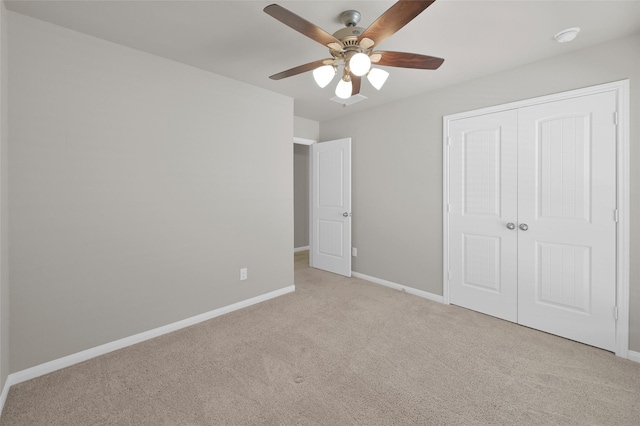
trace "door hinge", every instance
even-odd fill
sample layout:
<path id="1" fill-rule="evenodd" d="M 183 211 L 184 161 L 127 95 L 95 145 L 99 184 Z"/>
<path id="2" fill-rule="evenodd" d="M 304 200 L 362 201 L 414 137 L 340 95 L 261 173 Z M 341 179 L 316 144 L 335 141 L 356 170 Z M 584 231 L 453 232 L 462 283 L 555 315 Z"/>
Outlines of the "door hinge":
<path id="1" fill-rule="evenodd" d="M 617 224 L 619 221 L 619 213 L 618 209 L 615 209 L 614 212 L 614 220 Z"/>
<path id="2" fill-rule="evenodd" d="M 616 305 L 614 308 L 614 319 L 617 320 L 618 320 L 618 308 Z"/>
<path id="3" fill-rule="evenodd" d="M 450 136 L 447 136 L 447 146 L 450 146 Z"/>
<path id="4" fill-rule="evenodd" d="M 451 275 L 451 273 L 449 269 L 447 272 L 447 277 L 448 281 L 450 281 Z"/>
<path id="5" fill-rule="evenodd" d="M 618 112 L 616 112 L 618 111 L 614 112 L 613 116 L 614 124 L 617 125 L 618 125 Z"/>
<path id="6" fill-rule="evenodd" d="M 451 211 L 450 204 L 447 204 L 447 213 L 451 213 L 449 212 Z"/>

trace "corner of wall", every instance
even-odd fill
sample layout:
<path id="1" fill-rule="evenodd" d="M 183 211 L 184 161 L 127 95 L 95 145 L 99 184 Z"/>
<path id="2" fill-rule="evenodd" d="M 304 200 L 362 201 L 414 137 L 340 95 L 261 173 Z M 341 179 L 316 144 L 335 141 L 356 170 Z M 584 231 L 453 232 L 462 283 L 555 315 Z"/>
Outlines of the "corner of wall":
<path id="1" fill-rule="evenodd" d="M 0 401 L 0 414 L 10 385 L 7 381 L 9 370 L 9 298 L 7 250 L 7 242 L 8 238 L 7 231 L 7 178 L 8 174 L 7 163 L 7 148 L 8 144 L 7 119 L 8 115 L 7 106 L 8 94 L 7 90 L 8 72 L 7 67 L 8 47 L 7 36 L 8 32 L 7 13 L 4 2 L 1 2 L 0 7 L 0 390 L 1 394 Z"/>
<path id="2" fill-rule="evenodd" d="M 312 120 L 294 116 L 294 136 L 297 137 L 318 141 L 319 141 L 319 122 Z"/>

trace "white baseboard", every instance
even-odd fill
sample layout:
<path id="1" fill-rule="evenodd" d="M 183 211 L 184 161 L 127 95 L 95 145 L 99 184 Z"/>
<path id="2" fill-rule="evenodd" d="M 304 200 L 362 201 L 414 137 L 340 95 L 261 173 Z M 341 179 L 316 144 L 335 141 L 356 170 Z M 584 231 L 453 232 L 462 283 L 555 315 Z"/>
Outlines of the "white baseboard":
<path id="1" fill-rule="evenodd" d="M 629 350 L 627 355 L 629 360 L 640 363 L 640 352 L 633 351 Z"/>
<path id="2" fill-rule="evenodd" d="M 306 251 L 310 249 L 310 246 L 306 246 L 302 247 L 294 248 L 294 254 L 295 252 Z"/>
<path id="3" fill-rule="evenodd" d="M 352 271 L 352 276 L 372 282 L 378 284 L 398 290 L 402 290 L 410 294 L 424 298 L 433 301 L 440 303 L 444 303 L 444 299 L 443 296 L 438 295 L 399 284 L 367 275 Z"/>
<path id="4" fill-rule="evenodd" d="M 11 385 L 9 382 L 9 377 L 8 377 L 4 384 L 3 389 L 2 387 L 2 392 L 0 395 L 0 415 L 2 413 L 6 399 L 8 395 L 9 389 Z"/>
<path id="5" fill-rule="evenodd" d="M 24 370 L 9 374 L 0 395 L 0 412 L 1 414 L 10 386 L 20 383 L 99 356 L 120 349 L 202 322 L 267 300 L 295 291 L 295 284 L 287 287 L 258 296 L 182 320 L 144 332 L 108 343 L 48 362 Z"/>

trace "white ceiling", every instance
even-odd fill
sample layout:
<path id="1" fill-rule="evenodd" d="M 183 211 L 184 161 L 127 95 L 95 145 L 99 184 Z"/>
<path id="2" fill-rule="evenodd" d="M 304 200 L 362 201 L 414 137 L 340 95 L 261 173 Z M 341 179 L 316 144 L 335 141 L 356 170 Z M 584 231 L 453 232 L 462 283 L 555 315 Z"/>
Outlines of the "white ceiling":
<path id="1" fill-rule="evenodd" d="M 345 108 L 331 100 L 337 79 L 324 89 L 318 88 L 310 72 L 274 82 L 268 76 L 295 66 L 330 56 L 327 48 L 287 27 L 262 11 L 271 1 L 108 0 L 60 1 L 5 0 L 8 9 L 84 33 L 223 75 L 293 97 L 297 116 L 320 121 L 507 69 L 640 32 L 640 0 L 572 1 L 520 0 L 439 0 L 381 45 L 381 49 L 423 54 L 446 58 L 442 67 L 436 71 L 386 68 L 391 74 L 381 91 L 377 91 L 363 78 L 361 93 L 369 99 Z M 276 1 L 282 6 L 332 33 L 343 27 L 338 17 L 343 10 L 356 9 L 363 15 L 359 26 L 366 27 L 393 4 L 394 0 L 376 1 Z M 570 43 L 558 44 L 552 38 L 560 30 L 577 26 L 582 29 L 577 39 Z"/>

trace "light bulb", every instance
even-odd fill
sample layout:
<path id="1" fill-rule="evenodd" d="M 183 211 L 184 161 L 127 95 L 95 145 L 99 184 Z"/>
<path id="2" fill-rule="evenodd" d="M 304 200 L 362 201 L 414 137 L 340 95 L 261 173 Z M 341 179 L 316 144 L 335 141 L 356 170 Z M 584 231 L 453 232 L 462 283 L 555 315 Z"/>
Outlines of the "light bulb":
<path id="1" fill-rule="evenodd" d="M 342 99 L 347 99 L 351 97 L 352 89 L 352 82 L 350 81 L 346 81 L 341 79 L 338 84 L 335 91 L 336 96 L 337 96 Z"/>
<path id="2" fill-rule="evenodd" d="M 371 66 L 371 61 L 368 55 L 361 53 L 357 53 L 350 58 L 349 63 L 349 68 L 351 72 L 356 76 L 362 76 L 366 74 L 370 70 Z"/>
<path id="3" fill-rule="evenodd" d="M 389 73 L 382 69 L 372 68 L 368 73 L 367 77 L 369 81 L 377 90 L 381 89 L 389 75 Z"/>
<path id="4" fill-rule="evenodd" d="M 322 88 L 326 87 L 332 80 L 336 73 L 335 68 L 331 65 L 324 65 L 314 70 L 313 73 L 314 78 L 319 87 Z"/>

